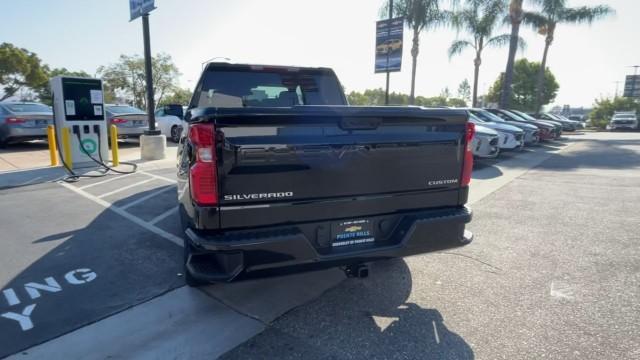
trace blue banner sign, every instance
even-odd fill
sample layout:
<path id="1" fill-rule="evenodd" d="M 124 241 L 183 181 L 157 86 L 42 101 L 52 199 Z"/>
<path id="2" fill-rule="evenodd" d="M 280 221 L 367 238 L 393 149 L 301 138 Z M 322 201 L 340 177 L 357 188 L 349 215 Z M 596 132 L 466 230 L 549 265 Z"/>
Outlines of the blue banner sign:
<path id="1" fill-rule="evenodd" d="M 381 20 L 376 23 L 376 38 L 375 61 L 375 73 L 393 72 L 401 70 L 404 21 L 402 17 L 384 20 Z"/>
<path id="2" fill-rule="evenodd" d="M 137 18 L 143 15 L 147 14 L 151 11 L 155 9 L 154 0 L 129 0 L 130 6 L 130 22 Z"/>

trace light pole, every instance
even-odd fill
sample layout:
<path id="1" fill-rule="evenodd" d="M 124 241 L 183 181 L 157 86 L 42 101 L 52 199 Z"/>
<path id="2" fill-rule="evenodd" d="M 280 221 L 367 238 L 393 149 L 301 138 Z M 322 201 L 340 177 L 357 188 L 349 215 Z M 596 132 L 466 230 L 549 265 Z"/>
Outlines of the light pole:
<path id="1" fill-rule="evenodd" d="M 152 62 L 150 44 L 150 37 L 148 13 L 142 15 L 143 32 L 144 54 L 147 100 L 148 126 L 148 130 L 145 130 L 145 135 L 161 135 L 160 131 L 156 129 L 154 95 L 152 69 Z"/>
<path id="2" fill-rule="evenodd" d="M 150 45 L 149 12 L 155 9 L 154 0 L 129 0 L 130 10 L 130 22 L 142 16 L 144 53 L 145 78 L 146 86 L 148 127 L 140 137 L 140 148 L 141 158 L 143 161 L 165 159 L 166 155 L 166 139 L 156 127 L 153 81 L 152 66 L 152 61 Z"/>
<path id="3" fill-rule="evenodd" d="M 389 55 L 391 51 L 387 51 L 387 55 L 386 53 L 387 58 L 386 75 L 386 80 L 385 101 L 385 105 L 389 105 L 389 86 L 390 82 L 389 61 Z M 390 21 L 393 17 L 393 0 L 389 0 L 389 22 L 387 30 L 389 36 L 391 27 L 391 25 Z"/>

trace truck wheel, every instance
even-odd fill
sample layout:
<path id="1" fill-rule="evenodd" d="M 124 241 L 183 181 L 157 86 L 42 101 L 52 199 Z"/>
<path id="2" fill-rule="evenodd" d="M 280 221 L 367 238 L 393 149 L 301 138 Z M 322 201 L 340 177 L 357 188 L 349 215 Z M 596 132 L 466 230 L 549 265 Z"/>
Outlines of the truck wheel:
<path id="1" fill-rule="evenodd" d="M 178 143 L 180 139 L 180 130 L 178 126 L 176 125 L 175 125 L 171 127 L 170 133 L 171 139 L 174 143 Z"/>

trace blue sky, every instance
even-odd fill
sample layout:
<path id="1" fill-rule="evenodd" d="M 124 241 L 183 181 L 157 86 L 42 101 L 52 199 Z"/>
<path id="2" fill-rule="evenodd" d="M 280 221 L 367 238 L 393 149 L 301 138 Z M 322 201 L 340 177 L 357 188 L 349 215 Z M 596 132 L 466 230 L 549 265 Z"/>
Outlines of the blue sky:
<path id="1" fill-rule="evenodd" d="M 294 65 L 327 66 L 334 68 L 348 91 L 384 86 L 384 75 L 373 74 L 374 35 L 375 23 L 382 0 L 281 0 L 275 1 L 253 0 L 156 0 L 157 9 L 150 16 L 151 23 L 152 51 L 170 53 L 182 73 L 181 82 L 184 87 L 192 87 L 200 72 L 202 62 L 216 56 L 226 56 L 237 62 Z M 142 26 L 140 20 L 129 22 L 128 0 L 2 0 L 1 42 L 9 42 L 36 52 L 48 65 L 94 73 L 97 67 L 116 61 L 120 54 L 142 54 Z M 638 17 L 640 13 L 640 0 L 608 0 L 608 4 L 616 9 L 617 15 L 588 26 L 562 26 L 557 29 L 556 39 L 550 50 L 548 64 L 561 85 L 556 103 L 577 106 L 590 106 L 596 97 L 614 95 L 617 81 L 624 81 L 624 75 L 634 71 L 626 66 L 640 64 Z M 447 86 L 454 94 L 460 81 L 473 78 L 473 53 L 469 51 L 449 61 L 446 53 L 447 48 L 457 35 L 455 31 L 443 29 L 422 34 L 417 76 L 416 91 L 417 95 L 434 96 Z M 489 87 L 505 66 L 507 48 L 487 50 L 483 57 L 479 85 L 481 93 Z M 528 48 L 517 56 L 540 61 L 544 44 L 543 37 L 524 27 L 520 32 L 528 44 Z M 391 75 L 391 91 L 409 92 L 411 65 L 409 49 L 405 47 L 402 72 Z M 569 6 L 601 4 L 605 0 L 569 0 Z M 410 35 L 405 30 L 405 43 L 410 44 Z M 497 34 L 509 32 L 505 26 Z"/>

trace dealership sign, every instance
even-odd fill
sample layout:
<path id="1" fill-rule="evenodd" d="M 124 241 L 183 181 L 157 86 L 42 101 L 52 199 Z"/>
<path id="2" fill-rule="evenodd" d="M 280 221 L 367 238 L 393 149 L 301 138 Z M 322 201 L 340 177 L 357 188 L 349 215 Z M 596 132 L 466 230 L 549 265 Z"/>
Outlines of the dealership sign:
<path id="1" fill-rule="evenodd" d="M 155 9 L 154 0 L 129 0 L 130 8 L 130 21 L 132 21 L 140 16 L 148 14 L 151 11 Z"/>
<path id="2" fill-rule="evenodd" d="M 396 18 L 378 21 L 376 24 L 376 37 L 375 60 L 375 73 L 392 72 L 401 70 L 404 19 L 400 17 Z"/>
<path id="3" fill-rule="evenodd" d="M 640 98 L 640 75 L 627 75 L 625 81 L 624 93 L 623 96 L 626 97 L 636 98 Z"/>

